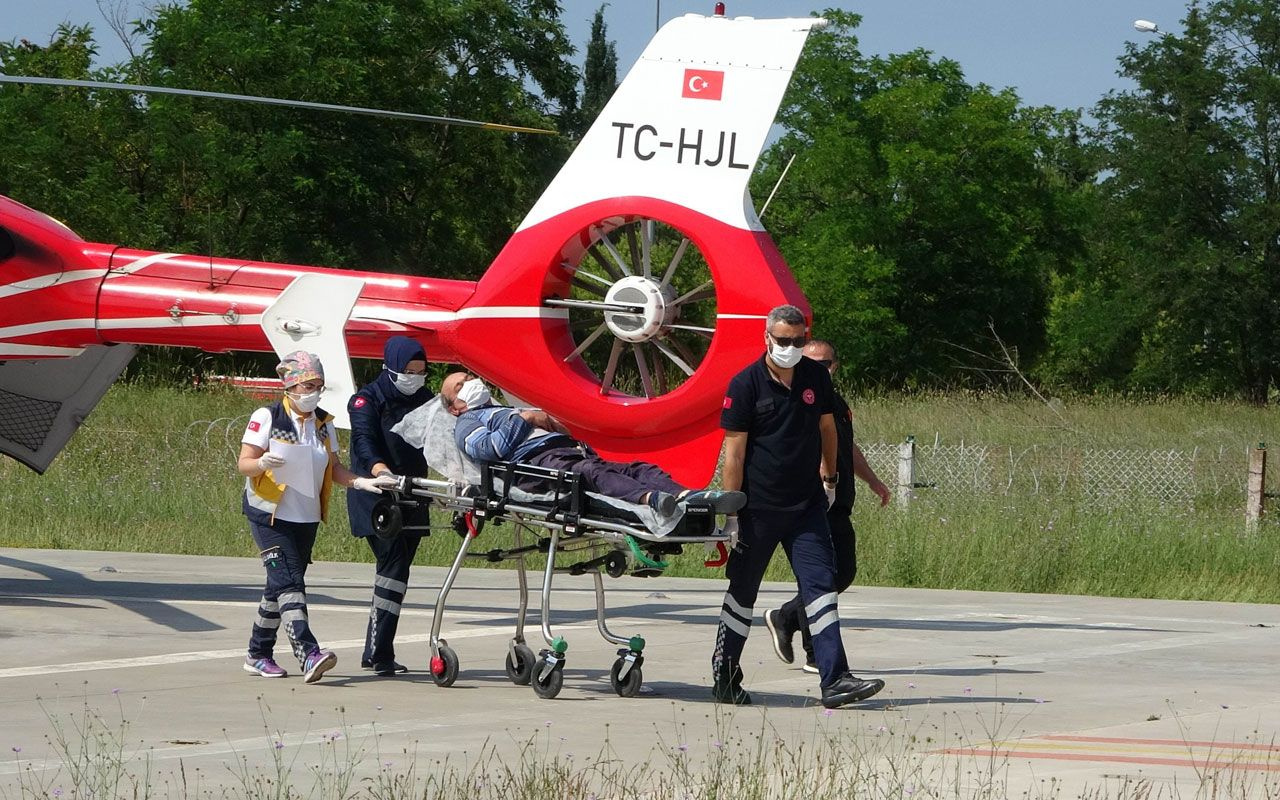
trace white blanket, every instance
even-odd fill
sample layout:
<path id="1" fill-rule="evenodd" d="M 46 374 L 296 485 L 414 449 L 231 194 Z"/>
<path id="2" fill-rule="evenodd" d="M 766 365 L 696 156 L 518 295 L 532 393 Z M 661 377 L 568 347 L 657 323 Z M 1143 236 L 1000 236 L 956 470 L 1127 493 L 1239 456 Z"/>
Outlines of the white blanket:
<path id="1" fill-rule="evenodd" d="M 456 444 L 454 433 L 457 418 L 450 414 L 438 400 L 434 400 L 408 413 L 392 430 L 411 445 L 422 450 L 429 467 L 447 480 L 460 484 L 474 485 L 480 483 L 480 468 Z M 684 509 L 681 505 L 675 515 L 662 517 L 647 505 L 631 503 L 594 492 L 586 492 L 591 498 L 638 518 L 647 530 L 658 536 L 665 536 L 675 529 L 684 515 Z M 533 504 L 553 502 L 555 493 L 532 493 L 513 486 L 509 495 L 516 502 Z"/>

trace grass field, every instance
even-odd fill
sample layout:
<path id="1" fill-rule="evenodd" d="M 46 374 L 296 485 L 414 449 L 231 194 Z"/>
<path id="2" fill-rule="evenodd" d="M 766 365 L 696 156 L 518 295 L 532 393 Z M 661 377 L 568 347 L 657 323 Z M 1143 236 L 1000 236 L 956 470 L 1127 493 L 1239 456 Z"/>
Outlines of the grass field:
<path id="1" fill-rule="evenodd" d="M 1243 497 L 1229 496 L 1188 509 L 1139 500 L 1104 507 L 1071 495 L 921 496 L 908 509 L 874 507 L 864 491 L 854 512 L 859 535 L 859 584 L 1263 602 L 1280 602 L 1280 524 L 1268 520 L 1254 536 L 1243 533 Z M 251 556 L 255 554 L 240 508 L 242 481 L 233 466 L 243 425 L 257 402 L 234 393 L 123 385 L 114 387 L 45 476 L 37 476 L 9 459 L 0 459 L 0 546 Z M 922 441 L 979 443 L 1013 447 L 1039 445 L 1242 450 L 1261 441 L 1280 441 L 1280 412 L 1230 403 L 1169 400 L 1138 402 L 1095 399 L 1062 402 L 959 395 L 853 398 L 859 440 L 897 442 L 910 433 Z M 341 493 L 317 545 L 316 560 L 371 561 L 366 545 L 350 535 Z M 457 548 L 456 535 L 442 530 L 425 543 L 419 563 L 448 564 Z M 703 569 L 701 549 L 675 558 L 669 574 L 722 578 L 723 571 Z M 790 571 L 778 558 L 769 577 L 786 580 Z"/>

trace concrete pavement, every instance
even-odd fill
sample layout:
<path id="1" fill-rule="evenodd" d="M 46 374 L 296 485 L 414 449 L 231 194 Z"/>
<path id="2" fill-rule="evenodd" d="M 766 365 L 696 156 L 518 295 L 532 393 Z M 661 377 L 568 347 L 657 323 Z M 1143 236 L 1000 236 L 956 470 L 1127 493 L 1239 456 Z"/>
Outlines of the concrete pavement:
<path id="1" fill-rule="evenodd" d="M 765 584 L 746 654 L 746 683 L 757 705 L 729 713 L 709 702 L 709 660 L 724 580 L 606 578 L 613 630 L 646 637 L 645 690 L 638 698 L 618 698 L 607 679 L 616 651 L 596 635 L 590 577 L 557 576 L 552 621 L 570 643 L 563 692 L 552 700 L 507 681 L 502 664 L 514 621 L 515 573 L 503 570 L 466 569 L 454 590 L 443 631 L 462 661 L 456 686 L 437 688 L 426 671 L 431 610 L 444 569 L 416 568 L 401 625 L 398 656 L 413 671 L 396 679 L 376 678 L 357 667 L 368 608 L 372 565 L 319 563 L 309 570 L 310 617 L 322 644 L 338 652 L 339 666 L 316 685 L 304 685 L 284 644 L 276 652 L 290 677 L 268 681 L 242 672 L 241 662 L 261 588 L 261 564 L 253 559 L 0 548 L 0 756 L 0 796 L 34 779 L 68 782 L 55 739 L 96 713 L 104 730 L 125 730 L 128 754 L 149 757 L 153 779 L 175 786 L 179 775 L 199 775 L 201 786 L 236 785 L 239 765 L 270 773 L 279 755 L 342 746 L 349 757 L 400 770 L 413 752 L 420 773 L 440 758 L 463 763 L 488 748 L 501 759 L 515 759 L 531 740 L 551 755 L 585 762 L 605 743 L 620 758 L 633 763 L 668 756 L 672 746 L 702 755 L 727 736 L 766 729 L 784 741 L 833 734 L 866 742 L 916 736 L 909 758 L 941 775 L 949 764 L 997 764 L 1008 794 L 1036 793 L 1047 778 L 1070 793 L 1130 778 L 1192 796 L 1203 774 L 1226 771 L 1255 789 L 1280 782 L 1280 606 L 855 587 L 840 599 L 843 634 L 855 672 L 886 679 L 886 691 L 866 703 L 827 714 L 818 703 L 817 678 L 776 660 L 759 614 L 788 597 L 786 584 Z M 526 632 L 535 651 L 541 646 L 535 609 Z"/>

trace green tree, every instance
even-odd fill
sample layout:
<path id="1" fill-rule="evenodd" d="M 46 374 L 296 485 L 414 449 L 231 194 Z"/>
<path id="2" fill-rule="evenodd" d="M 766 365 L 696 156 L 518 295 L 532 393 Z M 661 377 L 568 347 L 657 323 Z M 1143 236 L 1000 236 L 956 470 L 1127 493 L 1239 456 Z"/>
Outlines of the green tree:
<path id="1" fill-rule="evenodd" d="M 1165 36 L 1142 47 L 1131 45 L 1120 61 L 1122 74 L 1136 81 L 1138 89 L 1109 95 L 1096 107 L 1100 213 L 1091 235 L 1091 256 L 1064 279 L 1051 314 L 1053 350 L 1048 369 L 1056 377 L 1084 385 L 1236 394 L 1262 404 L 1280 379 L 1280 132 L 1280 8 L 1268 0 L 1215 0 L 1190 6 L 1182 37 Z"/>
<path id="2" fill-rule="evenodd" d="M 617 61 L 616 44 L 607 38 L 607 28 L 604 18 L 605 3 L 597 9 L 593 20 L 584 63 L 582 102 L 578 117 L 577 133 L 580 137 L 589 128 L 617 88 Z"/>
<path id="3" fill-rule="evenodd" d="M 153 154 L 168 177 L 163 204 L 172 216 L 171 237 L 192 246 L 209 247 L 250 257 L 441 275 L 477 275 L 489 262 L 565 156 L 567 144 L 557 137 L 501 134 L 481 130 L 159 96 L 151 101 L 149 120 L 163 135 Z M 543 127 L 554 124 L 560 108 L 574 108 L 577 73 L 567 59 L 571 52 L 553 0 L 385 0 L 373 14 L 365 0 L 194 0 L 186 5 L 162 7 L 143 27 L 150 40 L 138 68 L 152 81 L 169 85 L 412 111 Z"/>
<path id="4" fill-rule="evenodd" d="M 976 355 L 993 351 L 993 333 L 1025 362 L 1042 351 L 1049 279 L 1079 249 L 1072 175 L 1063 169 L 1072 117 L 1049 110 L 1022 108 L 1014 94 L 968 84 L 957 63 L 919 51 L 882 58 L 863 57 L 854 34 L 859 16 L 828 9 L 829 26 L 812 36 L 782 108 L 781 120 L 788 132 L 770 149 L 755 190 L 767 191 L 793 153 L 796 160 L 768 213 L 768 224 L 813 306 L 818 333 L 836 344 L 854 382 L 898 386 L 966 382 Z"/>

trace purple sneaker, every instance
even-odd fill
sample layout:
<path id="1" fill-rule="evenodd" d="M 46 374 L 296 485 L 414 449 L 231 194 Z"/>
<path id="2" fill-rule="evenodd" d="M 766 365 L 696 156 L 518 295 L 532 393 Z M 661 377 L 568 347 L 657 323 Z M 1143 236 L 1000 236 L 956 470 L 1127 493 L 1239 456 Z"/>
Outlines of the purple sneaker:
<path id="1" fill-rule="evenodd" d="M 317 650 L 309 654 L 303 662 L 304 682 L 309 684 L 317 682 L 326 672 L 336 666 L 337 662 L 336 654 L 325 650 Z"/>
<path id="2" fill-rule="evenodd" d="M 247 656 L 243 665 L 245 671 L 258 676 L 266 678 L 282 678 L 287 676 L 287 672 L 282 668 L 270 657 L 258 658 L 251 656 Z"/>

